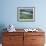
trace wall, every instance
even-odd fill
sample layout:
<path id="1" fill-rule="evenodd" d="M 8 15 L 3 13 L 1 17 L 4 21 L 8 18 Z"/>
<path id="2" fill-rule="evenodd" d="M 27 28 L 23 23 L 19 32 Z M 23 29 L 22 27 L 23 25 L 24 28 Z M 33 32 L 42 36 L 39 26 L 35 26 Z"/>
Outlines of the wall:
<path id="1" fill-rule="evenodd" d="M 33 28 L 40 27 L 44 29 L 46 28 L 46 7 L 45 3 L 46 5 L 46 0 L 0 0 L 0 9 L 1 7 L 0 12 L 0 25 L 4 25 L 2 27 L 6 26 L 4 27 L 6 27 L 10 24 L 12 24 L 17 28 L 30 28 L 28 27 Z M 24 7 L 22 6 L 26 7 L 24 6 L 29 7 L 35 7 L 35 22 L 18 22 L 17 19 L 17 7 Z"/>

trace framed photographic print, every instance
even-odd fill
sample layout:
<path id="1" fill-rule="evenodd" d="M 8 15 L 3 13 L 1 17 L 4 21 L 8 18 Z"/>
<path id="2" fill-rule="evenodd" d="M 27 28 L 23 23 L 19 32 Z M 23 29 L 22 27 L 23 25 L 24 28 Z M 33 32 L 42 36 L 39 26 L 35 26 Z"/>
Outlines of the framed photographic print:
<path id="1" fill-rule="evenodd" d="M 17 10 L 17 20 L 19 21 L 26 22 L 30 22 L 35 21 L 35 8 L 33 7 L 18 7 Z"/>

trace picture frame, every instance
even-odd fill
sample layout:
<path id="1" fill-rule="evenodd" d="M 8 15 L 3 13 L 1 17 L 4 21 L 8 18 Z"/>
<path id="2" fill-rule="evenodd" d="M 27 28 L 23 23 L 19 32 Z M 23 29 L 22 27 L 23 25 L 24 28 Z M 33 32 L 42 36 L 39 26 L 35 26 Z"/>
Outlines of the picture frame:
<path id="1" fill-rule="evenodd" d="M 18 7 L 17 10 L 17 21 L 24 22 L 34 22 L 35 20 L 35 7 Z"/>

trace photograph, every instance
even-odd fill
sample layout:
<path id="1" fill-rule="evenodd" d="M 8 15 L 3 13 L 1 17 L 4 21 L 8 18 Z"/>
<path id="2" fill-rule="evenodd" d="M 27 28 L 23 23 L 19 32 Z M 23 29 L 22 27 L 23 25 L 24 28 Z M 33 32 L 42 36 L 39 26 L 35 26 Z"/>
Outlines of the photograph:
<path id="1" fill-rule="evenodd" d="M 22 21 L 27 22 L 25 21 L 29 22 L 28 21 L 30 22 L 35 20 L 35 8 L 33 7 L 18 7 L 17 10 L 17 20 L 20 21 L 24 22 Z"/>

